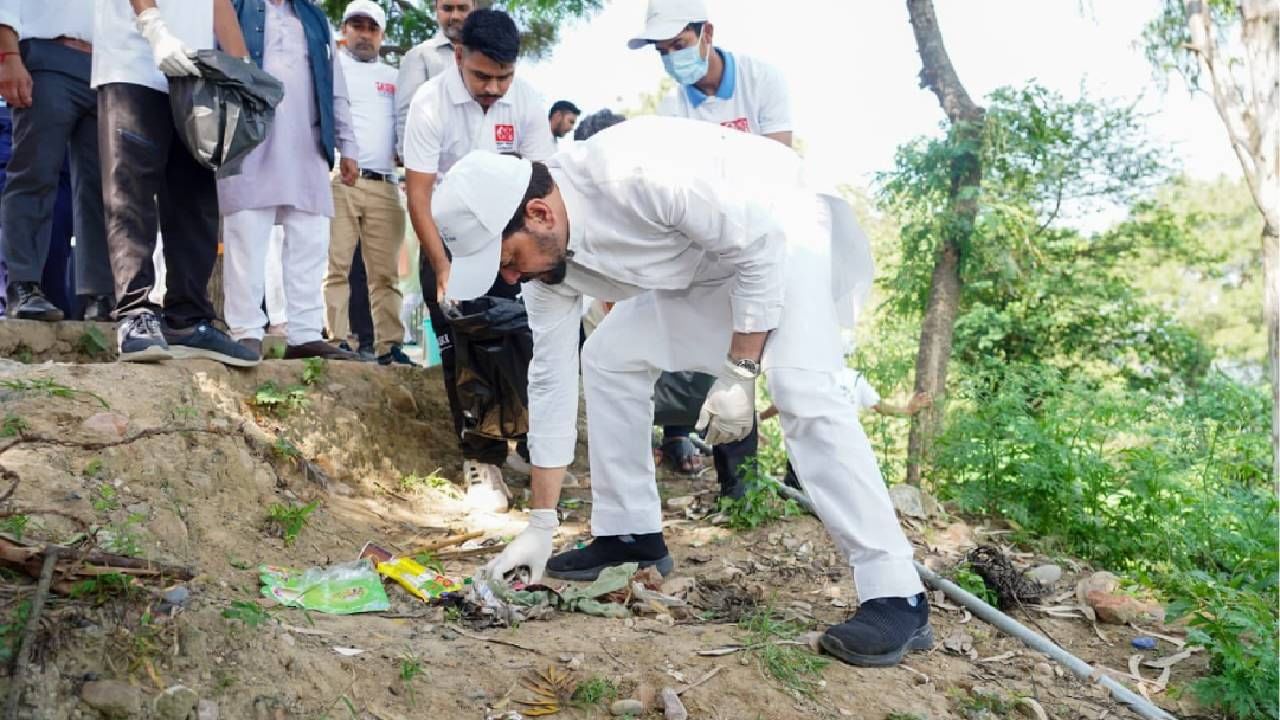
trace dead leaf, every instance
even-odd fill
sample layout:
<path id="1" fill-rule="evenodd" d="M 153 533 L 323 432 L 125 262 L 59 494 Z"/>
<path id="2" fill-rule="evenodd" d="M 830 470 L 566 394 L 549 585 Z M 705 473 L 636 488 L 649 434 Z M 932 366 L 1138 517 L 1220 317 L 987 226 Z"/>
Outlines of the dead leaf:
<path id="1" fill-rule="evenodd" d="M 1028 708 L 1035 716 L 1036 720 L 1049 720 L 1049 716 L 1039 702 L 1032 698 L 1028 697 L 1022 697 L 1018 699 L 1018 705 Z"/>

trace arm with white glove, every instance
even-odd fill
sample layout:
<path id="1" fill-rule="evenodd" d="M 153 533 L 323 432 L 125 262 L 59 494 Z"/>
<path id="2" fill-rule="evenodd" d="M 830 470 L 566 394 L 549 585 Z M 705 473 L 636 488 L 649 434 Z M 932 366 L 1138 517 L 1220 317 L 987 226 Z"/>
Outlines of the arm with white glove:
<path id="1" fill-rule="evenodd" d="M 741 440 L 749 434 L 755 423 L 755 384 L 759 369 L 751 370 L 748 365 L 758 367 L 760 352 L 741 349 L 740 345 L 759 346 L 761 351 L 766 333 L 740 334 L 735 332 L 732 350 L 701 408 L 695 428 L 710 446 Z M 739 360 L 750 360 L 749 364 L 742 364 Z"/>
<path id="2" fill-rule="evenodd" d="M 559 521 L 555 505 L 559 495 L 563 469 L 544 469 L 535 467 L 532 482 L 533 497 L 532 502 L 535 508 L 530 511 L 530 520 L 524 531 L 508 544 L 501 554 L 481 569 L 481 577 L 500 579 L 509 572 L 521 566 L 529 567 L 530 573 L 529 582 L 536 583 L 541 581 L 546 565 L 552 554 L 554 537 Z M 547 504 L 551 507 L 536 507 Z"/>
<path id="3" fill-rule="evenodd" d="M 154 0 L 130 0 L 137 15 L 135 21 L 138 30 L 151 46 L 156 66 L 167 76 L 198 76 L 199 72 L 191 57 L 192 51 L 177 37 L 169 30 L 160 11 L 155 5 Z"/>

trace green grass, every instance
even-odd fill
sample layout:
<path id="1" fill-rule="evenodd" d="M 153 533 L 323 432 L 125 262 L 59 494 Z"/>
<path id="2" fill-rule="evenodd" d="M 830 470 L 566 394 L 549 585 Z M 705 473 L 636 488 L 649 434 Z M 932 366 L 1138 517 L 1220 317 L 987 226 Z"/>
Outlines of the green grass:
<path id="1" fill-rule="evenodd" d="M 96 401 L 104 408 L 109 409 L 109 405 L 102 397 L 90 391 L 80 390 L 63 385 L 49 378 L 34 378 L 32 379 L 12 379 L 0 381 L 0 387 L 19 392 L 39 394 L 52 398 L 74 399 L 78 395 L 84 395 Z"/>
<path id="2" fill-rule="evenodd" d="M 291 412 L 299 410 L 306 406 L 305 387 L 301 386 L 293 386 L 286 388 L 282 388 L 272 381 L 266 381 L 259 386 L 247 402 L 254 408 L 277 417 L 285 417 Z"/>
<path id="3" fill-rule="evenodd" d="M 319 506 L 319 499 L 305 505 L 295 506 L 280 504 L 274 504 L 269 508 L 267 518 L 268 523 L 279 531 L 286 546 L 292 546 L 300 533 L 307 523 L 310 516 Z"/>
<path id="4" fill-rule="evenodd" d="M 134 528 L 142 523 L 147 518 L 139 514 L 131 514 L 122 522 L 112 524 L 104 531 L 107 536 L 102 546 L 110 552 L 131 557 L 139 557 L 142 553 L 141 537 L 137 533 Z"/>
<path id="5" fill-rule="evenodd" d="M 327 374 L 327 361 L 323 358 L 316 357 L 303 360 L 303 371 L 301 380 L 303 385 L 312 386 L 319 382 Z"/>
<path id="6" fill-rule="evenodd" d="M 16 514 L 6 517 L 0 525 L 0 529 L 13 536 L 15 540 L 21 542 L 30 522 L 29 516 L 22 514 Z"/>
<path id="7" fill-rule="evenodd" d="M 975 572 L 969 563 L 962 563 L 955 568 L 952 574 L 952 580 L 963 589 L 969 592 L 993 607 L 998 606 L 998 595 L 988 587 L 982 577 Z"/>
<path id="8" fill-rule="evenodd" d="M 811 699 L 821 687 L 821 672 L 830 664 L 829 660 L 813 653 L 805 646 L 777 644 L 778 641 L 792 641 L 809 628 L 795 620 L 780 618 L 772 607 L 766 606 L 746 616 L 739 623 L 739 629 L 745 632 L 744 643 L 750 646 L 759 646 L 749 651 L 756 661 L 762 673 L 791 691 Z"/>
<path id="9" fill-rule="evenodd" d="M 70 587 L 70 598 L 90 600 L 94 605 L 101 605 L 114 598 L 127 597 L 131 596 L 135 590 L 132 579 L 126 575 L 118 573 L 108 573 L 75 583 Z"/>
<path id="10" fill-rule="evenodd" d="M 286 438 L 282 437 L 277 437 L 272 446 L 272 453 L 277 457 L 286 460 L 292 460 L 301 457 L 301 452 L 293 443 Z"/>
<path id="11" fill-rule="evenodd" d="M 445 491 L 453 488 L 447 479 L 440 475 L 440 467 L 425 476 L 421 476 L 414 474 L 403 476 L 399 482 L 400 490 L 405 493 L 416 493 L 423 492 L 429 489 L 440 491 Z"/>
<path id="12" fill-rule="evenodd" d="M 103 483 L 97 487 L 94 498 L 90 503 L 96 512 L 103 513 L 108 513 L 120 507 L 119 495 L 115 487 L 107 483 Z"/>
<path id="13" fill-rule="evenodd" d="M 0 625 L 0 662 L 10 663 L 18 651 L 18 643 L 30 615 L 31 599 L 24 599 L 15 605 L 4 623 Z"/>
<path id="14" fill-rule="evenodd" d="M 246 627 L 256 628 L 267 622 L 271 617 L 268 611 L 252 601 L 234 601 L 231 605 L 223 609 L 221 616 L 229 620 L 236 620 L 242 622 Z"/>
<path id="15" fill-rule="evenodd" d="M 75 349 L 78 354 L 93 359 L 105 358 L 109 355 L 111 346 L 107 339 L 97 327 L 89 326 L 78 338 L 75 345 Z"/>
<path id="16" fill-rule="evenodd" d="M 1017 697 L 1009 698 L 998 692 L 994 691 L 979 689 L 967 691 L 956 688 L 948 693 L 957 712 L 967 720 L 985 720 L 992 717 L 1014 717 L 1017 704 Z"/>
<path id="17" fill-rule="evenodd" d="M 399 678 L 406 692 L 409 707 L 413 709 L 416 705 L 416 698 L 414 686 L 415 681 L 424 671 L 422 661 L 409 650 L 399 659 Z"/>
<path id="18" fill-rule="evenodd" d="M 618 697 L 618 689 L 616 684 L 610 679 L 597 675 L 593 676 L 577 684 L 572 693 L 571 701 L 575 707 L 586 708 L 610 702 Z"/>
<path id="19" fill-rule="evenodd" d="M 6 414 L 0 427 L 0 438 L 17 437 L 21 436 L 30 429 L 30 425 L 22 418 L 13 414 Z"/>
<path id="20" fill-rule="evenodd" d="M 776 521 L 784 517 L 800 515 L 803 511 L 795 501 L 783 496 L 775 483 L 764 477 L 757 464 L 742 466 L 743 481 L 746 485 L 746 491 L 740 499 L 720 498 L 717 507 L 718 511 L 726 515 L 729 527 L 740 530 L 750 530 Z"/>

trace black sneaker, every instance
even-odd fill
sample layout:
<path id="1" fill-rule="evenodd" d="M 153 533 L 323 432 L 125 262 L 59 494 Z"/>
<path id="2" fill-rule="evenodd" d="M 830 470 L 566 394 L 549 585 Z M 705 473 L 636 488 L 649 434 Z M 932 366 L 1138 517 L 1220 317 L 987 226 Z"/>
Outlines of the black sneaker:
<path id="1" fill-rule="evenodd" d="M 661 532 L 639 535 L 604 536 L 594 538 L 587 546 L 561 553 L 550 558 L 546 566 L 546 574 L 552 577 L 571 580 L 595 580 L 603 569 L 631 562 L 638 562 L 640 568 L 655 566 L 664 577 L 674 569 L 674 562 L 668 551 Z"/>
<path id="2" fill-rule="evenodd" d="M 403 365 L 411 367 L 417 367 L 417 364 L 412 361 L 403 351 L 400 345 L 393 345 L 390 350 L 386 353 L 377 357 L 378 364 L 383 366 L 394 365 Z"/>
<path id="3" fill-rule="evenodd" d="M 897 665 L 907 653 L 913 650 L 929 650 L 933 644 L 933 634 L 929 621 L 929 608 L 925 595 L 921 593 L 912 598 L 877 598 L 862 603 L 852 617 L 844 623 L 830 627 L 821 635 L 820 644 L 826 652 L 849 664 L 866 667 L 887 667 Z"/>
<path id="4" fill-rule="evenodd" d="M 230 336 L 215 327 L 207 321 L 202 321 L 192 327 L 185 329 L 164 328 L 164 336 L 175 358 L 186 359 L 211 359 L 233 367 L 254 367 L 260 363 L 260 355 L 232 340 Z"/>
<path id="5" fill-rule="evenodd" d="M 83 320 L 87 322 L 111 322 L 115 303 L 110 295 L 88 295 L 82 296 Z"/>
<path id="6" fill-rule="evenodd" d="M 160 327 L 160 323 L 155 314 L 149 311 L 144 311 L 122 317 L 117 329 L 117 340 L 120 361 L 131 362 L 157 362 L 171 359 L 173 355 Z"/>
<path id="7" fill-rule="evenodd" d="M 64 319 L 64 312 L 49 301 L 44 295 L 38 283 L 32 282 L 15 282 L 10 284 L 9 290 L 10 296 L 10 308 L 9 317 L 17 319 L 56 322 Z"/>

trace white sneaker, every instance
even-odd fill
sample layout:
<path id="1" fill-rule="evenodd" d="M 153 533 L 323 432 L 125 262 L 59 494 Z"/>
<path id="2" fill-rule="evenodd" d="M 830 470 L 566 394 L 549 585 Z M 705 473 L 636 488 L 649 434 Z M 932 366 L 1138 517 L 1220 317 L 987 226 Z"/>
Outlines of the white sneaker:
<path id="1" fill-rule="evenodd" d="M 464 476 L 467 488 L 465 502 L 473 510 L 495 513 L 506 513 L 509 507 L 510 492 L 502 476 L 500 469 L 495 465 L 468 460 L 464 462 Z"/>

